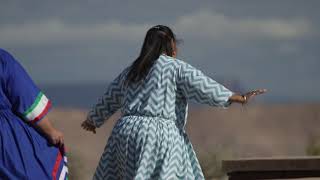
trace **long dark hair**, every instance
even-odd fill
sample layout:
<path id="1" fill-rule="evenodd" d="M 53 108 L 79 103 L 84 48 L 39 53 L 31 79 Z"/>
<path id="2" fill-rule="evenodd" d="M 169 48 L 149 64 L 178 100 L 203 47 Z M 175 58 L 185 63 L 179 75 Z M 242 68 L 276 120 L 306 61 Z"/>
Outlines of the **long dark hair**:
<path id="1" fill-rule="evenodd" d="M 126 78 L 127 83 L 132 82 L 137 82 L 143 79 L 147 74 L 154 63 L 159 57 L 162 53 L 164 53 L 169 56 L 172 56 L 174 52 L 174 47 L 173 47 L 176 43 L 176 39 L 174 34 L 170 28 L 166 26 L 162 25 L 158 25 L 151 28 L 147 31 L 140 54 L 137 59 L 133 62 L 127 75 L 127 80 Z"/>

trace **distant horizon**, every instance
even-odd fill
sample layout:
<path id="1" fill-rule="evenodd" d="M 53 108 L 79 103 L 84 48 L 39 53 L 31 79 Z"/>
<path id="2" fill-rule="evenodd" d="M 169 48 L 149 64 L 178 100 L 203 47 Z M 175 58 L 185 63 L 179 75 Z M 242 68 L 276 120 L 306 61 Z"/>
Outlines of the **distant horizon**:
<path id="1" fill-rule="evenodd" d="M 86 108 L 90 108 L 98 99 L 104 92 L 108 85 L 108 83 L 80 83 L 76 84 L 64 84 L 56 85 L 58 84 L 52 85 L 54 84 L 47 85 L 43 84 L 39 84 L 39 86 L 44 92 L 52 101 L 55 107 Z M 299 104 L 304 103 L 308 104 L 313 103 L 320 103 L 320 98 L 312 100 L 311 99 L 295 98 L 273 94 L 271 90 L 268 95 L 263 95 L 258 97 L 254 100 L 253 104 Z M 191 103 L 192 105 L 199 106 L 199 104 Z"/>

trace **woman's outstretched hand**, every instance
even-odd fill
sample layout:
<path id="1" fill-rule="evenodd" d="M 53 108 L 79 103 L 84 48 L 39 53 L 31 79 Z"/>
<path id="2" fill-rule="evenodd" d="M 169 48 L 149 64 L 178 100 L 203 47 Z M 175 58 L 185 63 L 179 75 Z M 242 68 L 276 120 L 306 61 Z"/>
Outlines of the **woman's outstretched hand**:
<path id="1" fill-rule="evenodd" d="M 92 133 L 96 134 L 96 127 L 93 125 L 87 120 L 83 121 L 83 123 L 81 125 L 81 126 L 84 130 L 94 132 Z"/>
<path id="2" fill-rule="evenodd" d="M 244 104 L 248 102 L 249 102 L 249 101 L 252 97 L 266 93 L 268 91 L 265 89 L 259 89 L 251 91 L 250 91 L 246 93 L 243 95 L 242 94 L 243 100 L 242 104 L 243 103 Z"/>
<path id="3" fill-rule="evenodd" d="M 265 89 L 258 89 L 256 90 L 250 91 L 242 95 L 236 94 L 232 95 L 229 99 L 229 101 L 233 102 L 242 103 L 240 104 L 245 104 L 249 102 L 249 100 L 255 96 L 263 94 L 267 92 L 267 90 Z"/>

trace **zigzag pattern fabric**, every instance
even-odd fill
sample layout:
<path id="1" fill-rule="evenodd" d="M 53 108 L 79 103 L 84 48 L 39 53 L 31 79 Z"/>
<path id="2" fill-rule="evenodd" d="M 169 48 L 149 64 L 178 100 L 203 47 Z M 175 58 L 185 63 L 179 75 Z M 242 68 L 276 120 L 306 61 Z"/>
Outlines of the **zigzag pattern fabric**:
<path id="1" fill-rule="evenodd" d="M 126 84 L 125 81 L 129 68 L 127 68 L 110 84 L 106 92 L 88 114 L 88 120 L 98 128 L 115 112 L 120 109 L 123 116 L 117 122 L 112 132 L 101 158 L 93 178 L 95 180 L 142 179 L 161 179 L 165 180 L 174 179 L 192 180 L 204 178 L 200 165 L 185 130 L 189 100 L 213 106 L 226 107 L 230 104 L 228 100 L 233 93 L 222 85 L 213 80 L 194 67 L 185 62 L 162 54 L 152 67 L 143 81 L 136 83 L 132 83 Z"/>

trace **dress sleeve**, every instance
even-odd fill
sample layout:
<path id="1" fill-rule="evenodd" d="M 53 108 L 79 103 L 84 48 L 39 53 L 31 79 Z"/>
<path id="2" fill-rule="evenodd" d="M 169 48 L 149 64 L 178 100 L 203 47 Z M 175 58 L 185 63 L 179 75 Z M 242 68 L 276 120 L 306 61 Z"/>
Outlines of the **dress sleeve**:
<path id="1" fill-rule="evenodd" d="M 6 93 L 7 97 L 11 104 L 12 111 L 22 117 L 27 121 L 32 123 L 36 123 L 43 119 L 44 116 L 48 113 L 51 108 L 51 103 L 49 99 L 45 96 L 35 84 L 23 67 L 19 63 L 19 62 L 15 60 L 13 56 L 8 53 L 5 53 L 6 67 Z"/>
<path id="2" fill-rule="evenodd" d="M 106 91 L 99 99 L 97 103 L 92 107 L 88 114 L 88 116 L 87 120 L 93 124 L 94 126 L 99 127 L 110 117 L 119 109 L 122 107 L 122 102 L 124 94 L 123 91 L 123 84 L 126 77 L 127 68 L 111 82 Z"/>
<path id="3" fill-rule="evenodd" d="M 195 68 L 189 64 L 181 61 L 178 71 L 178 77 L 177 79 L 178 89 L 180 89 L 188 100 L 196 101 L 196 102 L 213 106 L 226 107 L 231 104 L 229 100 L 230 96 L 232 96 L 233 92 L 229 90 L 225 87 L 214 80 L 207 76 L 201 71 Z"/>

